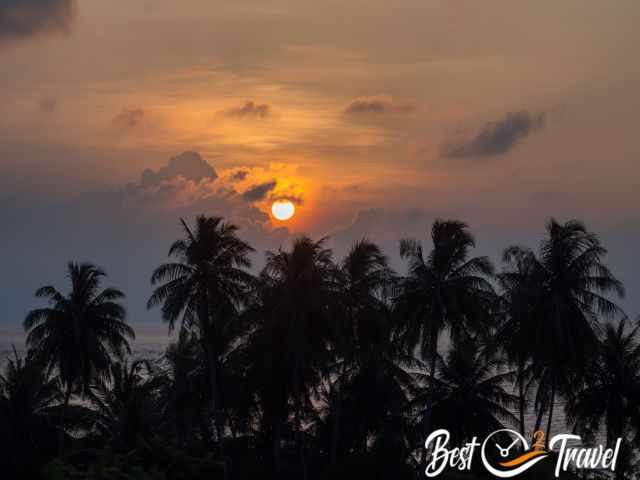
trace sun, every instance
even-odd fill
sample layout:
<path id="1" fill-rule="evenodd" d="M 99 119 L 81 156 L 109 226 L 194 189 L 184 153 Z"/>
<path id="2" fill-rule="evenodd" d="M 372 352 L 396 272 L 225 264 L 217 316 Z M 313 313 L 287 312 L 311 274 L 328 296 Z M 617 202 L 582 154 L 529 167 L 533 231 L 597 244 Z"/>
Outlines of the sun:
<path id="1" fill-rule="evenodd" d="M 290 219 L 294 215 L 295 211 L 295 207 L 293 203 L 288 200 L 284 199 L 282 200 L 276 200 L 272 205 L 271 211 L 273 215 L 277 220 L 284 221 Z"/>

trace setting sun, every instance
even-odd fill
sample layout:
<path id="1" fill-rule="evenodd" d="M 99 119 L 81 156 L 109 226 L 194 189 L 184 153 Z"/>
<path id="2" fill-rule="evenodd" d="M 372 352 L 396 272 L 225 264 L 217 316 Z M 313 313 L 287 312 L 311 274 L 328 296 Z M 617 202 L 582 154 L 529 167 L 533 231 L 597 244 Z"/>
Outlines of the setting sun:
<path id="1" fill-rule="evenodd" d="M 284 221 L 290 219 L 294 215 L 295 211 L 295 206 L 291 201 L 287 200 L 278 200 L 273 203 L 271 210 L 273 215 L 277 220 Z"/>

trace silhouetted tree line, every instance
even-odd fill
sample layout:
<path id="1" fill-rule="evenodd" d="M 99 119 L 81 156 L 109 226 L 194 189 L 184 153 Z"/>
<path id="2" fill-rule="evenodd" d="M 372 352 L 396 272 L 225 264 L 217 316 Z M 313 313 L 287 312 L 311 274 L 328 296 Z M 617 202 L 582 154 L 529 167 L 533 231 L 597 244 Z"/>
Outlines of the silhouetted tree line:
<path id="1" fill-rule="evenodd" d="M 346 257 L 337 262 L 323 240 L 299 237 L 290 248 L 266 253 L 266 265 L 257 276 L 250 274 L 252 247 L 240 238 L 236 227 L 220 218 L 200 216 L 192 227 L 183 221 L 184 235 L 169 247 L 170 262 L 159 266 L 150 277 L 155 289 L 147 308 L 160 307 L 163 320 L 180 333 L 161 359 L 133 359 L 129 353 L 134 331 L 125 321 L 122 291 L 101 286 L 106 274 L 92 263 L 68 263 L 70 290 L 65 294 L 50 285 L 39 289 L 35 296 L 48 300 L 48 307 L 31 310 L 24 322 L 29 350 L 23 358 L 15 352 L 0 377 L 0 471 L 3 478 L 162 479 L 242 479 L 423 478 L 425 437 L 436 428 L 447 428 L 456 444 L 507 426 L 531 437 L 533 430 L 525 425 L 525 412 L 534 412 L 549 437 L 559 398 L 565 400 L 568 426 L 586 437 L 626 438 L 617 478 L 636 478 L 634 449 L 640 442 L 640 350 L 637 327 L 610 298 L 623 296 L 623 287 L 603 262 L 606 252 L 597 237 L 576 220 L 562 224 L 550 219 L 538 252 L 515 246 L 506 249 L 499 274 L 487 257 L 472 256 L 475 240 L 464 222 L 437 220 L 431 228 L 431 250 L 412 238 L 400 241 L 400 253 L 409 270 L 404 277 L 393 272 L 378 245 L 365 239 L 355 243 Z"/>

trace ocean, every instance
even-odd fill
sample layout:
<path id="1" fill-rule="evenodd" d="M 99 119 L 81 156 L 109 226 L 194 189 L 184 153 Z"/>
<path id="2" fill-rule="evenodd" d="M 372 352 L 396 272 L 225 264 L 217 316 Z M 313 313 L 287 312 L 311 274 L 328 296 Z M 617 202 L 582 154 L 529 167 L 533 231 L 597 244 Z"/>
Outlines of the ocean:
<path id="1" fill-rule="evenodd" d="M 133 358 L 139 358 L 156 359 L 162 356 L 170 342 L 176 338 L 175 333 L 169 336 L 166 325 L 161 325 L 157 327 L 149 326 L 135 326 L 136 336 L 135 340 L 130 343 Z M 8 359 L 14 357 L 13 348 L 21 355 L 26 352 L 24 332 L 18 330 L 0 329 L 0 368 L 3 369 Z"/>

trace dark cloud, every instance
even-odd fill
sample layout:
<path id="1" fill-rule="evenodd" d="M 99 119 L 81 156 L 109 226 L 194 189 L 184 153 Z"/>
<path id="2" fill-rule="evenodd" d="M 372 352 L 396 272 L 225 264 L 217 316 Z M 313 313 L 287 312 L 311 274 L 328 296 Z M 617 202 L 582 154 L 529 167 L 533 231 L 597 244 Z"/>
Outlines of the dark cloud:
<path id="1" fill-rule="evenodd" d="M 214 168 L 196 152 L 190 151 L 186 151 L 175 157 L 171 158 L 167 164 L 156 171 L 149 169 L 143 171 L 140 185 L 144 188 L 151 186 L 157 185 L 164 181 L 171 180 L 179 177 L 198 182 L 204 179 L 215 180 L 218 176 Z"/>
<path id="2" fill-rule="evenodd" d="M 141 108 L 125 108 L 113 119 L 113 123 L 119 127 L 125 129 L 132 128 L 140 124 L 144 116 L 144 110 Z"/>
<path id="3" fill-rule="evenodd" d="M 57 104 L 57 100 L 52 98 L 43 98 L 45 99 L 41 99 L 38 103 L 38 108 L 41 112 L 46 113 L 51 113 L 56 110 Z"/>
<path id="4" fill-rule="evenodd" d="M 244 105 L 226 110 L 224 113 L 228 116 L 234 117 L 249 118 L 267 118 L 272 115 L 271 108 L 268 104 L 258 104 L 253 101 L 247 101 Z"/>
<path id="5" fill-rule="evenodd" d="M 392 97 L 384 95 L 378 95 L 380 96 L 364 97 L 355 99 L 345 108 L 344 113 L 349 115 L 368 114 L 406 113 L 409 113 L 415 110 L 415 105 L 407 102 L 400 102 L 393 99 Z"/>
<path id="6" fill-rule="evenodd" d="M 479 133 L 470 139 L 448 143 L 443 148 L 442 155 L 447 158 L 461 158 L 479 156 L 496 156 L 505 153 L 513 147 L 524 137 L 542 127 L 544 120 L 544 113 L 532 114 L 526 111 L 508 113 L 504 118 L 496 122 L 489 122 L 481 129 Z"/>
<path id="7" fill-rule="evenodd" d="M 167 249 L 175 239 L 184 235 L 180 222 L 181 217 L 191 224 L 198 214 L 221 216 L 240 227 L 239 235 L 258 250 L 253 257 L 256 272 L 264 265 L 264 250 L 275 250 L 288 240 L 287 229 L 271 229 L 269 215 L 244 200 L 241 195 L 231 189 L 216 188 L 204 181 L 194 187 L 194 182 L 179 178 L 144 188 L 139 185 L 104 190 L 91 188 L 81 193 L 74 193 L 64 198 L 53 198 L 38 191 L 13 192 L 0 189 L 0 222 L 3 226 L 3 233 L 0 237 L 0 252 L 21 252 L 17 254 L 2 256 L 3 266 L 15 273 L 0 276 L 0 328 L 19 326 L 27 311 L 37 305 L 33 295 L 34 290 L 44 284 L 64 285 L 64 266 L 67 259 L 89 260 L 107 269 L 110 285 L 116 285 L 128 294 L 125 304 L 131 320 L 137 327 L 142 321 L 157 322 L 158 311 L 147 312 L 144 306 L 149 294 L 149 273 L 167 258 Z M 16 185 L 17 178 L 2 176 L 0 182 Z M 167 171 L 173 168 L 169 165 L 159 172 L 164 178 L 176 175 Z M 47 249 L 41 247 L 41 231 L 47 231 Z"/>
<path id="8" fill-rule="evenodd" d="M 69 33 L 74 16 L 74 0 L 0 0 L 0 43 L 6 40 L 10 40 L 31 37 L 39 34 L 52 33 Z"/>
<path id="9" fill-rule="evenodd" d="M 267 194 L 275 188 L 278 183 L 274 180 L 264 183 L 251 186 L 248 190 L 243 193 L 243 197 L 246 201 L 251 202 L 255 202 L 263 200 L 267 197 Z"/>
<path id="10" fill-rule="evenodd" d="M 245 179 L 248 176 L 249 172 L 248 170 L 239 170 L 235 172 L 229 177 L 232 182 L 241 181 Z"/>
<path id="11" fill-rule="evenodd" d="M 278 193 L 280 194 L 270 196 L 270 201 L 274 202 L 280 200 L 287 200 L 293 203 L 294 205 L 299 206 L 304 204 L 304 199 L 301 195 L 289 194 L 282 194 Z"/>

